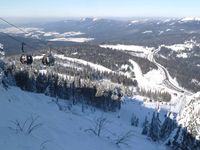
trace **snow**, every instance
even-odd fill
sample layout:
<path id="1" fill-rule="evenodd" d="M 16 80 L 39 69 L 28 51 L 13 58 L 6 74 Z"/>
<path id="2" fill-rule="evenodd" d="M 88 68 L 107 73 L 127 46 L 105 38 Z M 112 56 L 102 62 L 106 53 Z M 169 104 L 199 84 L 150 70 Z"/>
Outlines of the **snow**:
<path id="1" fill-rule="evenodd" d="M 1 32 L 15 34 L 21 34 L 25 33 L 20 30 L 14 27 L 9 27 L 7 28 L 1 28 L 0 31 Z M 22 29 L 24 31 L 29 33 L 30 32 L 38 31 L 39 30 L 43 30 L 39 28 L 32 28 L 34 27 L 28 28 L 20 27 L 20 29 Z"/>
<path id="2" fill-rule="evenodd" d="M 109 72 L 113 71 L 101 65 L 96 64 L 80 59 L 74 58 L 66 57 L 63 55 L 55 54 L 54 56 L 55 58 L 59 58 L 65 60 L 72 61 L 70 62 L 75 62 L 81 64 L 90 66 L 90 67 L 103 72 Z"/>
<path id="3" fill-rule="evenodd" d="M 44 56 L 46 54 L 43 54 L 39 56 L 33 56 L 33 60 L 41 60 Z"/>
<path id="4" fill-rule="evenodd" d="M 88 42 L 94 40 L 93 38 L 88 38 L 78 37 L 76 36 L 80 36 L 84 34 L 86 34 L 79 31 L 77 32 L 74 31 L 61 33 L 57 32 L 44 32 L 42 28 L 31 28 L 33 27 L 25 28 L 21 28 L 22 30 L 17 29 L 13 27 L 8 27 L 10 28 L 1 28 L 0 31 L 1 32 L 12 34 L 14 34 L 18 35 L 18 34 L 26 36 L 24 37 L 29 37 L 39 39 L 43 36 L 44 37 L 51 38 L 53 38 L 48 40 L 51 41 L 69 41 L 82 43 L 83 42 Z M 24 32 L 21 31 L 23 30 Z M 25 32 L 27 33 L 24 33 Z"/>
<path id="5" fill-rule="evenodd" d="M 129 65 L 127 64 L 123 64 L 121 67 L 122 70 L 128 70 Z"/>
<path id="6" fill-rule="evenodd" d="M 186 22 L 195 21 L 200 21 L 200 17 L 188 17 L 181 19 L 182 22 Z"/>
<path id="7" fill-rule="evenodd" d="M 148 83 L 152 83 L 152 82 L 158 85 L 161 84 L 162 84 L 163 80 L 164 80 L 163 75 L 159 72 L 161 71 L 157 70 L 154 69 L 150 71 L 146 74 L 143 76 L 150 82 Z"/>
<path id="8" fill-rule="evenodd" d="M 87 42 L 94 40 L 93 38 L 56 38 L 48 40 L 51 41 L 61 41 L 70 42 L 68 41 L 72 42 L 76 42 L 80 43 Z"/>
<path id="9" fill-rule="evenodd" d="M 54 32 L 47 32 L 43 34 L 45 35 L 43 36 L 48 36 L 61 37 L 66 37 L 67 36 L 68 37 L 80 35 L 81 35 L 85 34 L 81 32 L 66 32 L 62 33 Z"/>
<path id="10" fill-rule="evenodd" d="M 152 47 L 147 47 L 135 45 L 126 45 L 118 44 L 116 45 L 100 45 L 100 47 L 104 48 L 108 48 L 116 50 L 127 51 L 129 51 L 134 52 L 139 54 L 134 54 L 137 55 L 139 57 L 147 57 L 148 54 L 153 50 L 155 49 Z"/>
<path id="11" fill-rule="evenodd" d="M 165 45 L 161 45 L 161 47 L 165 47 L 177 52 L 183 51 L 188 50 L 186 51 L 191 51 L 191 49 L 195 46 L 199 46 L 199 44 L 198 44 L 194 41 L 185 41 L 184 44 L 180 44 L 168 45 L 169 46 Z"/>
<path id="12" fill-rule="evenodd" d="M 143 75 L 140 67 L 137 63 L 132 60 L 129 60 L 129 61 L 133 66 L 133 72 L 135 73 L 136 79 L 138 82 L 139 87 L 146 89 L 157 90 L 161 90 L 161 88 L 160 83 L 161 85 L 164 79 L 162 73 L 158 70 L 152 70 L 146 74 L 144 75 Z"/>
<path id="13" fill-rule="evenodd" d="M 192 79 L 191 82 L 199 86 L 200 86 L 200 82 L 196 79 Z"/>
<path id="14" fill-rule="evenodd" d="M 172 29 L 166 29 L 166 32 L 172 31 Z"/>
<path id="15" fill-rule="evenodd" d="M 93 18 L 93 22 L 101 20 L 101 18 Z"/>
<path id="16" fill-rule="evenodd" d="M 86 33 L 78 32 L 66 32 L 61 35 L 66 36 L 73 36 L 82 35 Z"/>
<path id="17" fill-rule="evenodd" d="M 128 25 L 130 26 L 134 24 L 139 23 L 139 20 L 135 20 L 131 21 Z"/>
<path id="18" fill-rule="evenodd" d="M 47 36 L 45 37 L 50 36 L 56 36 L 61 34 L 57 32 L 46 32 L 46 34 L 45 32 L 43 36 Z"/>
<path id="19" fill-rule="evenodd" d="M 131 24 L 138 23 L 140 21 L 138 20 L 135 20 L 131 21 Z"/>
<path id="20" fill-rule="evenodd" d="M 178 56 L 176 57 L 181 58 L 188 58 L 188 57 L 187 53 L 181 53 L 176 55 Z"/>
<path id="21" fill-rule="evenodd" d="M 46 69 L 42 69 L 38 71 L 42 74 L 47 74 L 47 70 Z"/>
<path id="22" fill-rule="evenodd" d="M 181 111 L 177 117 L 178 124 L 179 123 L 182 127 L 186 127 L 188 131 L 189 132 L 198 140 L 200 140 L 199 128 L 200 118 L 199 119 L 200 105 L 199 99 L 200 97 L 200 92 L 197 92 L 197 93 L 189 97 L 185 102 L 185 104 Z"/>
<path id="23" fill-rule="evenodd" d="M 0 45 L 0 49 L 4 49 L 4 46 L 1 42 Z"/>
<path id="24" fill-rule="evenodd" d="M 63 63 L 61 62 L 57 62 L 55 63 L 64 67 L 75 68 L 78 70 L 83 70 L 83 68 L 77 66 L 73 63 L 65 63 L 67 62 Z"/>
<path id="25" fill-rule="evenodd" d="M 159 35 L 163 34 L 165 32 L 163 31 L 159 31 Z"/>
<path id="26" fill-rule="evenodd" d="M 3 56 L 5 55 L 4 49 L 4 45 L 0 43 L 0 55 Z"/>
<path id="27" fill-rule="evenodd" d="M 150 30 L 148 31 L 141 32 L 144 34 L 148 34 L 154 32 Z"/>
<path id="28" fill-rule="evenodd" d="M 143 118 L 146 116 L 151 117 L 153 109 L 144 107 L 149 104 L 143 104 L 142 102 L 135 99 L 126 100 L 122 106 L 121 112 L 111 113 L 104 113 L 100 110 L 92 111 L 89 106 L 84 113 L 80 111 L 82 107 L 78 105 L 72 106 L 72 110 L 68 110 L 69 101 L 59 100 L 59 104 L 63 107 L 67 107 L 65 111 L 60 111 L 57 105 L 52 100 L 53 98 L 40 94 L 36 94 L 22 91 L 18 88 L 12 87 L 7 90 L 1 88 L 0 91 L 1 96 L 0 105 L 0 116 L 1 120 L 0 125 L 0 149 L 11 150 L 13 149 L 18 150 L 34 150 L 39 149 L 58 150 L 67 150 L 65 149 L 80 150 L 84 149 L 91 150 L 100 150 L 104 149 L 115 150 L 120 149 L 127 150 L 132 149 L 147 150 L 166 150 L 167 148 L 163 145 L 149 141 L 145 136 L 141 135 L 141 128 L 132 127 L 130 124 L 130 119 L 133 112 L 139 117 L 141 117 L 140 124 L 142 124 Z M 41 123 L 41 126 L 28 135 L 24 132 L 16 132 L 10 129 L 9 127 L 15 128 L 11 121 L 19 120 L 21 123 L 31 116 L 38 117 L 37 123 Z M 100 137 L 98 137 L 89 132 L 85 132 L 85 130 L 91 127 L 93 120 L 99 116 L 103 116 L 109 119 L 109 123 Z M 129 146 L 121 145 L 119 149 L 114 143 L 115 138 L 130 130 L 134 131 L 134 136 L 130 138 Z M 162 111 L 161 116 L 165 115 L 165 111 Z"/>

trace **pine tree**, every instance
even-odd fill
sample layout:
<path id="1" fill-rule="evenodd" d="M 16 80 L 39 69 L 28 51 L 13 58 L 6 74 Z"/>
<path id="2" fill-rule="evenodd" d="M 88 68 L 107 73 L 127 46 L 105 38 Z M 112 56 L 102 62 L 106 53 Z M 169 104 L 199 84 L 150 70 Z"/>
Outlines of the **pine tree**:
<path id="1" fill-rule="evenodd" d="M 159 118 L 159 114 L 158 111 L 156 115 L 154 111 L 153 113 L 153 116 L 151 122 L 149 131 L 149 135 L 148 136 L 154 141 L 158 141 L 159 139 L 160 126 L 161 122 Z"/>
<path id="2" fill-rule="evenodd" d="M 147 117 L 145 117 L 145 122 L 144 120 L 142 133 L 144 135 L 148 135 L 149 131 L 149 120 L 148 122 Z"/>
<path id="3" fill-rule="evenodd" d="M 174 122 L 175 121 L 170 118 L 171 113 L 169 113 L 165 119 L 165 120 L 161 127 L 160 132 L 160 138 L 167 138 L 170 134 L 175 128 L 176 127 L 176 123 Z"/>
<path id="4" fill-rule="evenodd" d="M 136 126 L 137 127 L 139 123 L 139 120 L 137 116 L 136 117 L 134 113 L 133 112 L 131 119 L 131 124 L 132 126 Z"/>

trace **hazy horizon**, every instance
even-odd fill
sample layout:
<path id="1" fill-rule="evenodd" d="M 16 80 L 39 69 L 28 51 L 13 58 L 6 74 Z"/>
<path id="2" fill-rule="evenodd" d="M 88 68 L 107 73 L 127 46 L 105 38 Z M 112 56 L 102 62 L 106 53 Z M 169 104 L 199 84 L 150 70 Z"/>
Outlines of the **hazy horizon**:
<path id="1" fill-rule="evenodd" d="M 187 1 L 185 0 L 177 0 L 175 1 L 171 0 L 165 1 L 153 0 L 155 1 L 147 0 L 142 0 L 138 1 L 132 0 L 126 0 L 122 1 L 118 0 L 92 0 L 94 1 L 86 0 L 60 0 L 56 1 L 50 0 L 45 0 L 39 1 L 41 0 L 28 1 L 24 0 L 6 1 L 0 0 L 1 4 L 1 10 L 0 8 L 1 17 L 18 17 L 49 18 L 53 18 L 72 17 L 76 18 L 87 17 L 128 17 L 126 18 L 135 17 L 179 17 L 196 16 L 200 16 L 199 5 L 200 7 L 200 1 L 196 0 Z"/>
<path id="2" fill-rule="evenodd" d="M 142 17 L 116 17 L 118 16 L 114 17 L 108 17 L 110 16 L 104 17 L 96 17 L 90 16 L 86 16 L 84 17 L 1 17 L 3 18 L 14 23 L 37 23 L 50 22 L 66 20 L 78 20 L 86 18 L 92 18 L 105 19 L 109 19 L 123 21 L 139 20 L 148 19 L 156 20 L 159 19 L 163 20 L 166 19 L 180 19 L 185 17 L 144 17 L 146 16 Z M 4 24 L 4 22 L 0 22 L 0 24 Z M 187 17 L 189 16 L 184 16 Z"/>

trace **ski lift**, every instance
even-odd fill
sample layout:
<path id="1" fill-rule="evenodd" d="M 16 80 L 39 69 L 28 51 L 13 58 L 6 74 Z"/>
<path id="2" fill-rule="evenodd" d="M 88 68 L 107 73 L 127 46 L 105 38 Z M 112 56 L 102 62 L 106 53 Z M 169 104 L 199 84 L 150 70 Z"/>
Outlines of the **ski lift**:
<path id="1" fill-rule="evenodd" d="M 50 49 L 50 53 L 46 55 L 43 56 L 42 61 L 43 65 L 48 66 L 53 66 L 55 62 L 55 58 L 53 56 L 51 52 L 51 51 Z"/>
<path id="2" fill-rule="evenodd" d="M 33 63 L 33 59 L 32 55 L 28 54 L 22 54 L 20 58 L 20 62 L 23 64 L 30 65 Z M 25 44 L 26 43 L 22 42 L 22 49 L 21 47 L 22 53 L 24 53 L 24 48 Z"/>

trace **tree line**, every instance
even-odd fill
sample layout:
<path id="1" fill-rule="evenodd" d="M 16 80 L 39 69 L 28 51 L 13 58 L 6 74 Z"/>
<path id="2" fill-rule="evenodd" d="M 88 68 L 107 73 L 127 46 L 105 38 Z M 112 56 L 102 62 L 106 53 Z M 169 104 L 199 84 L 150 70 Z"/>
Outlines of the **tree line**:
<path id="1" fill-rule="evenodd" d="M 15 71 L 11 68 L 5 71 L 5 75 L 9 78 L 9 82 L 15 82 L 16 86 L 20 87 L 23 90 L 39 93 L 43 93 L 48 96 L 55 97 L 68 100 L 72 102 L 73 106 L 79 103 L 84 103 L 84 104 L 93 106 L 101 109 L 105 111 L 116 111 L 120 109 L 121 107 L 121 97 L 123 96 L 122 92 L 120 88 L 114 88 L 113 90 L 109 89 L 103 89 L 94 85 L 88 79 L 88 82 L 83 82 L 83 80 L 79 77 L 74 77 L 74 79 L 58 77 L 60 76 L 57 74 L 48 72 L 47 74 L 40 73 L 36 72 L 30 72 L 26 70 L 19 70 Z"/>

